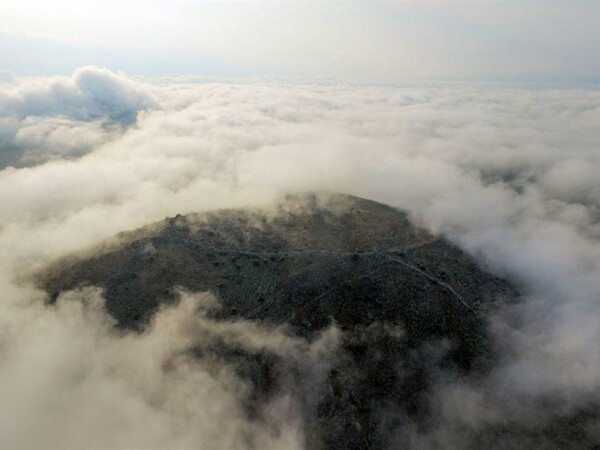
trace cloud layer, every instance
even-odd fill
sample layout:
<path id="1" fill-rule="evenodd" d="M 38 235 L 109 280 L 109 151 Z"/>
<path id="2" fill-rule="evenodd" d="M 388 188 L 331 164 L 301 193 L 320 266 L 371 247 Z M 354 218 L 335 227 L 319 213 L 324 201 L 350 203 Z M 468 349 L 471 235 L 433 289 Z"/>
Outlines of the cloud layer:
<path id="1" fill-rule="evenodd" d="M 78 69 L 69 77 L 18 79 L 0 76 L 0 81 L 7 81 L 0 88 L 0 167 L 33 165 L 57 158 L 79 157 L 118 134 L 123 127 L 135 123 L 139 111 L 159 107 L 151 93 L 143 86 L 122 74 L 116 74 L 105 69 L 90 66 Z"/>
<path id="2" fill-rule="evenodd" d="M 524 302 L 504 308 L 494 319 L 494 332 L 503 351 L 501 367 L 481 383 L 453 379 L 442 382 L 432 398 L 436 426 L 426 434 L 404 430 L 393 439 L 426 446 L 447 442 L 458 449 L 468 443 L 471 431 L 506 422 L 514 410 L 520 423 L 538 428 L 559 414 L 599 404 L 600 372 L 600 213 L 600 141 L 600 93 L 592 90 L 543 90 L 443 85 L 382 87 L 296 84 L 144 83 L 99 68 L 82 68 L 70 78 L 17 79 L 0 86 L 0 163 L 8 168 L 0 171 L 0 282 L 4 296 L 0 318 L 0 384 L 11 398 L 0 408 L 4 423 L 12 424 L 2 434 L 2 446 L 13 448 L 39 446 L 32 429 L 61 448 L 80 448 L 83 436 L 69 435 L 71 429 L 92 430 L 98 445 L 130 448 L 133 441 L 161 447 L 242 448 L 250 441 L 278 448 L 304 445 L 301 419 L 284 395 L 271 410 L 281 411 L 273 432 L 239 415 L 244 388 L 225 365 L 218 377 L 184 359 L 173 373 L 164 374 L 162 364 L 196 339 L 195 334 L 178 336 L 189 301 L 182 301 L 181 310 L 165 311 L 142 336 L 115 336 L 94 291 L 76 292 L 53 310 L 40 304 L 41 294 L 22 282 L 24 277 L 50 260 L 120 232 L 175 214 L 231 206 L 266 204 L 286 192 L 313 190 L 341 191 L 371 198 L 408 210 L 416 221 L 447 235 L 494 270 L 521 285 Z M 314 350 L 282 332 L 275 347 L 307 357 Z M 144 358 L 148 373 L 139 373 L 129 357 L 152 353 L 157 358 Z M 247 336 L 261 336 L 266 332 L 256 325 L 244 324 Z M 189 402 L 189 388 L 212 412 L 207 420 L 205 407 Z M 200 325 L 214 333 L 230 333 L 200 319 Z M 225 433 L 237 441 L 220 441 Z M 156 423 L 156 435 L 146 433 Z M 542 409 L 550 400 L 553 410 Z"/>

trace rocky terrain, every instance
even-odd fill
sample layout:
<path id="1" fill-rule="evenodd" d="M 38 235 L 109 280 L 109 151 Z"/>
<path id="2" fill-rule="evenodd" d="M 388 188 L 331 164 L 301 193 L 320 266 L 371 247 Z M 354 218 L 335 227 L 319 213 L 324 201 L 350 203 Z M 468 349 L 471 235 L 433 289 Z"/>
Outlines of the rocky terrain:
<path id="1" fill-rule="evenodd" d="M 253 388 L 248 401 L 248 415 L 257 414 L 261 404 L 286 388 L 301 402 L 309 448 L 386 448 L 391 435 L 406 425 L 428 428 L 428 389 L 442 372 L 474 377 L 483 376 L 494 362 L 494 349 L 487 332 L 486 313 L 501 301 L 511 301 L 517 296 L 513 286 L 489 273 L 475 260 L 442 237 L 434 236 L 411 223 L 405 213 L 372 201 L 345 195 L 289 196 L 272 209 L 225 210 L 174 217 L 121 235 L 97 248 L 58 261 L 39 275 L 37 283 L 48 292 L 49 302 L 54 302 L 62 291 L 88 285 L 103 287 L 107 308 L 121 330 L 142 330 L 160 305 L 177 301 L 177 287 L 194 292 L 211 291 L 217 297 L 222 307 L 210 313 L 213 320 L 223 321 L 247 320 L 275 326 L 284 325 L 297 336 L 310 342 L 331 325 L 340 328 L 343 340 L 318 394 L 307 396 L 301 370 L 279 355 L 219 345 L 192 350 L 201 358 L 208 353 L 230 363 Z"/>

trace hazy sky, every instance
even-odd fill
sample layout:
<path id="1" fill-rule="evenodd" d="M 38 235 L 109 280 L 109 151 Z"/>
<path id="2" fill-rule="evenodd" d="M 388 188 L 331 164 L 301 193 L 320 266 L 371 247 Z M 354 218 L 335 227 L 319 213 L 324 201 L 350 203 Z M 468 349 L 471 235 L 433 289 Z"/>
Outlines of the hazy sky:
<path id="1" fill-rule="evenodd" d="M 384 79 L 446 79 L 555 80 L 600 81 L 600 2 L 540 2 L 536 1 L 442 2 L 221 2 L 138 0 L 1 0 L 0 5 L 0 69 L 23 75 L 69 73 L 80 65 L 93 64 L 141 75 L 177 75 L 188 74 L 218 76 L 252 75 Z"/>

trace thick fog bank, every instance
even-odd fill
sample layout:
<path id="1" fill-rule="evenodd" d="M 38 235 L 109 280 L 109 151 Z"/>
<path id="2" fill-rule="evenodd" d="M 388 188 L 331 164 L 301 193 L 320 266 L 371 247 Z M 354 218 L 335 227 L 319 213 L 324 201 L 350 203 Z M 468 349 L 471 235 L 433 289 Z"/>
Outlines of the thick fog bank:
<path id="1" fill-rule="evenodd" d="M 501 352 L 498 369 L 477 383 L 444 375 L 431 395 L 432 417 L 427 433 L 408 423 L 390 436 L 390 445 L 463 448 L 485 427 L 519 426 L 540 429 L 560 415 L 586 414 L 587 440 L 600 440 L 594 426 L 600 404 L 600 126 L 600 92 L 592 90 L 534 90 L 454 85 L 431 87 L 367 87 L 323 85 L 144 82 L 102 69 L 86 66 L 67 78 L 7 79 L 0 84 L 0 360 L 0 447 L 7 448 L 303 448 L 307 442 L 297 397 L 299 386 L 284 390 L 251 418 L 243 408 L 248 388 L 227 364 L 196 362 L 184 350 L 219 336 L 252 348 L 266 347 L 301 366 L 316 392 L 338 338 L 334 327 L 312 344 L 287 333 L 244 322 L 219 324 L 189 312 L 209 306 L 209 296 L 183 293 L 181 305 L 160 313 L 150 328 L 140 335 L 116 333 L 102 307 L 101 293 L 93 289 L 68 293 L 53 307 L 43 305 L 44 296 L 25 281 L 32 272 L 57 257 L 91 245 L 118 232 L 181 213 L 233 206 L 265 205 L 289 191 L 338 191 L 366 197 L 407 210 L 418 223 L 448 236 L 491 268 L 519 285 L 524 297 L 518 305 L 508 305 L 490 320 Z"/>

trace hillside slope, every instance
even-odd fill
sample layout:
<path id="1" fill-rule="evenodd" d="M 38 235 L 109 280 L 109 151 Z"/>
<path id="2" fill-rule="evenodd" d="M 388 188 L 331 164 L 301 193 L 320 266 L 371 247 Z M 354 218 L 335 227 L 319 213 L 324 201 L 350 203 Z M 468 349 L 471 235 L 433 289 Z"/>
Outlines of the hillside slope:
<path id="1" fill-rule="evenodd" d="M 285 198 L 273 210 L 225 210 L 179 216 L 125 234 L 83 255 L 69 257 L 53 264 L 37 280 L 54 301 L 61 291 L 88 285 L 103 286 L 108 309 L 121 328 L 137 330 L 148 322 L 161 303 L 176 301 L 175 286 L 192 291 L 212 291 L 223 307 L 213 313 L 213 319 L 232 321 L 242 319 L 289 326 L 294 333 L 309 340 L 334 322 L 343 332 L 343 344 L 328 377 L 327 386 L 313 413 L 306 415 L 308 447 L 349 448 L 383 447 L 391 430 L 405 419 L 426 426 L 428 388 L 440 369 L 477 376 L 485 372 L 493 359 L 493 349 L 486 332 L 485 311 L 499 299 L 514 299 L 516 291 L 505 281 L 486 273 L 472 258 L 447 241 L 411 224 L 404 213 L 376 202 L 345 195 L 310 195 Z M 287 367 L 273 355 L 245 354 L 242 349 L 214 349 L 235 366 L 257 391 L 252 401 L 258 403 L 278 391 L 278 378 Z M 396 411 L 387 426 L 373 419 L 384 410 Z M 249 414 L 257 408 L 249 405 Z"/>

